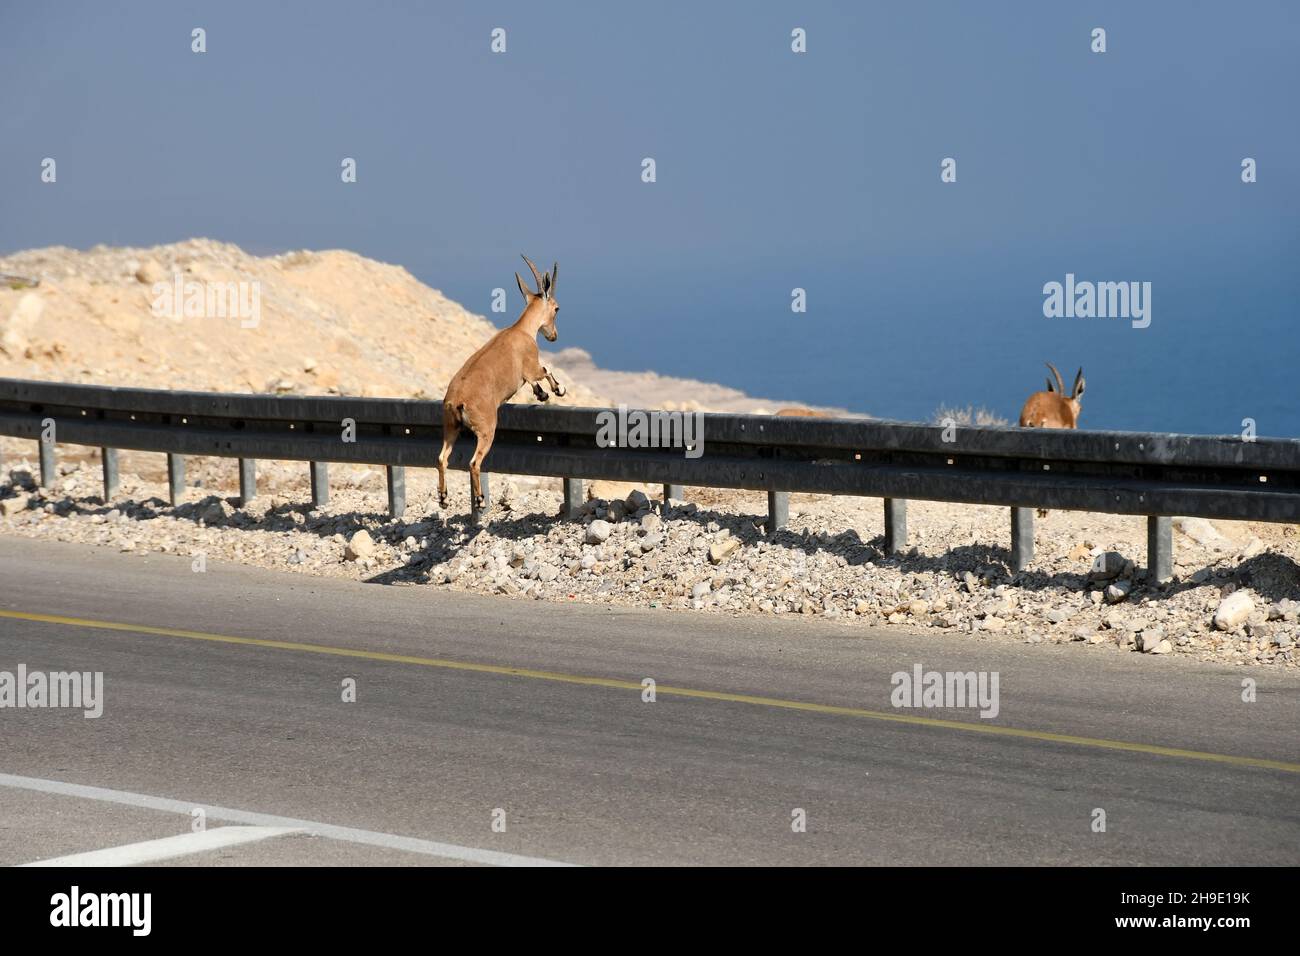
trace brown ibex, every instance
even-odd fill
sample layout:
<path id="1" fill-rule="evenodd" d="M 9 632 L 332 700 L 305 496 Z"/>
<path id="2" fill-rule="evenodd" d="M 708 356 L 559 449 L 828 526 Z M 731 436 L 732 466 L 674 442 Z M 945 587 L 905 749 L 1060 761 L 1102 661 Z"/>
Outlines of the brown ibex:
<path id="1" fill-rule="evenodd" d="M 1080 399 L 1085 389 L 1085 381 L 1081 366 L 1078 370 L 1070 396 L 1066 397 L 1061 375 L 1051 363 L 1045 363 L 1055 378 L 1055 391 L 1051 377 L 1047 379 L 1047 390 L 1033 393 L 1024 404 L 1019 421 L 1020 427 L 1076 428 L 1081 408 Z M 1040 518 L 1047 516 L 1048 510 L 1039 508 L 1036 512 Z"/>
<path id="2" fill-rule="evenodd" d="M 438 461 L 440 506 L 447 507 L 446 467 L 460 429 L 467 428 L 477 437 L 477 445 L 470 463 L 471 491 L 474 510 L 484 509 L 486 503 L 481 490 L 480 467 L 494 440 L 499 405 L 508 400 L 525 384 L 531 384 L 538 399 L 544 402 L 550 397 L 541 383 L 547 382 L 556 396 L 565 396 L 565 390 L 541 363 L 536 338 L 539 331 L 552 343 L 558 338 L 555 321 L 559 307 L 553 296 L 559 267 L 557 263 L 550 274 L 540 273 L 527 257 L 523 256 L 533 275 L 538 291 L 531 291 L 516 271 L 515 278 L 526 303 L 523 313 L 513 325 L 500 331 L 470 357 L 451 380 L 443 401 L 443 445 Z"/>
<path id="3" fill-rule="evenodd" d="M 1081 408 L 1081 398 L 1086 384 L 1081 367 L 1078 371 L 1071 393 L 1067 399 L 1060 374 L 1051 363 L 1046 363 L 1055 378 L 1055 391 L 1051 379 L 1047 379 L 1047 390 L 1033 393 L 1026 401 L 1020 414 L 1019 423 L 1021 427 L 1076 428 Z"/>

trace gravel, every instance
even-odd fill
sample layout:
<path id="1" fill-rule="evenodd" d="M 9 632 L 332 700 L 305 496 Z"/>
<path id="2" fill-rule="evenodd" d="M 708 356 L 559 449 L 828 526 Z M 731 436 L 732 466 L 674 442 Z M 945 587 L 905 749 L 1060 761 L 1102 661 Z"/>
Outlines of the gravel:
<path id="1" fill-rule="evenodd" d="M 239 507 L 236 463 L 224 459 L 190 458 L 185 502 L 168 505 L 163 457 L 122 451 L 121 493 L 111 502 L 102 501 L 97 452 L 62 462 L 56 489 L 35 487 L 36 464 L 19 456 L 31 443 L 0 442 L 0 533 L 111 546 L 127 558 L 152 552 L 204 557 L 210 574 L 224 561 L 318 575 L 378 580 L 395 585 L 503 594 L 518 599 L 672 608 L 688 613 L 826 618 L 849 628 L 870 625 L 1026 644 L 1071 644 L 1083 652 L 1144 653 L 1243 665 L 1296 667 L 1300 625 L 1300 534 L 1295 526 L 1192 524 L 1204 544 L 1186 533 L 1176 536 L 1176 579 L 1162 586 L 1148 583 L 1143 573 L 1145 525 L 1141 518 L 1054 512 L 1040 523 L 1031 571 L 1010 572 L 1005 509 L 913 501 L 908 516 L 914 547 L 906 555 L 884 556 L 882 511 L 879 500 L 793 495 L 788 528 L 764 535 L 764 495 L 690 489 L 691 501 L 665 506 L 638 489 L 623 499 L 587 501 L 579 520 L 560 520 L 562 497 L 557 480 L 494 478 L 499 496 L 483 528 L 470 523 L 465 476 L 452 483 L 450 508 L 437 507 L 434 473 L 408 473 L 408 515 L 398 520 L 386 515 L 382 472 L 333 465 L 330 504 L 317 510 L 311 506 L 305 465 L 259 462 L 259 498 Z"/>

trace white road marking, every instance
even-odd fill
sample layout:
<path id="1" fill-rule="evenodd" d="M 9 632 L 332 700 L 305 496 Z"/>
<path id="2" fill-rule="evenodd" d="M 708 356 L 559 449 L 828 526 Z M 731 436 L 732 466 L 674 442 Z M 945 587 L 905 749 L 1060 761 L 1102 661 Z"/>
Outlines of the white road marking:
<path id="1" fill-rule="evenodd" d="M 194 833 L 190 833 L 27 863 L 24 867 L 119 867 L 148 863 L 225 848 L 304 831 L 290 828 L 250 826 L 226 826 Z"/>
<path id="2" fill-rule="evenodd" d="M 190 816 L 194 808 L 202 808 L 208 818 L 253 826 L 299 829 L 324 838 L 494 866 L 572 866 L 565 862 L 426 840 L 410 837 L 210 805 L 124 791 L 68 783 L 59 781 L 0 773 L 0 786 L 120 804 Z"/>

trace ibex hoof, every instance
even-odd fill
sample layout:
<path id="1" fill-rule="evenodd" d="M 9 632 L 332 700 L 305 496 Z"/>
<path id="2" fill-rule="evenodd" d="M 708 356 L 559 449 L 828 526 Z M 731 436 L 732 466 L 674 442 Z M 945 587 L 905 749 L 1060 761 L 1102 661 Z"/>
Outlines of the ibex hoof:
<path id="1" fill-rule="evenodd" d="M 439 495 L 439 506 L 444 509 L 448 508 L 448 497 L 444 494 Z"/>
<path id="2" fill-rule="evenodd" d="M 567 389 L 560 387 L 556 391 L 556 395 L 562 397 L 567 393 Z"/>

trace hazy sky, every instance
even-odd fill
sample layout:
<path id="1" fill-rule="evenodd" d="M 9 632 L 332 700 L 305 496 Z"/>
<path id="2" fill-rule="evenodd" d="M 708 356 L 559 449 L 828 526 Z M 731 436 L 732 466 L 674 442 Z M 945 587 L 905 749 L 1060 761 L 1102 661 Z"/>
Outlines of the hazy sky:
<path id="1" fill-rule="evenodd" d="M 207 235 L 256 252 L 341 247 L 397 264 L 499 324 L 518 313 L 512 276 L 523 250 L 544 266 L 559 259 L 560 343 L 587 348 L 602 365 L 695 375 L 763 394 L 834 403 L 892 417 L 927 417 L 940 402 L 986 404 L 1013 419 L 1026 392 L 1041 383 L 1044 359 L 1089 370 L 1084 425 L 1234 432 L 1251 415 L 1265 434 L 1298 434 L 1296 301 L 1300 296 L 1300 3 L 281 3 L 49 3 L 0 6 L 0 252 L 47 245 L 151 244 Z M 1153 282 L 1152 327 L 1138 330 L 1121 320 L 1044 318 L 1042 286 L 1070 272 L 1088 280 Z M 511 289 L 509 317 L 488 313 L 494 286 Z M 40 161 L 57 158 L 58 183 L 40 183 Z M 791 288 L 807 288 L 808 312 L 791 313 Z M 1257 159 L 1259 182 L 1241 183 L 1242 157 Z M 342 158 L 357 159 L 358 183 L 340 182 Z M 957 159 L 957 183 L 939 182 L 943 158 Z M 1092 28 L 1107 29 L 1107 53 L 1090 52 Z M 807 54 L 791 52 L 792 28 L 807 29 Z M 492 28 L 506 29 L 507 53 L 489 51 Z M 207 53 L 191 53 L 192 28 L 206 29 Z M 641 182 L 642 158 L 656 159 L 657 183 Z"/>

